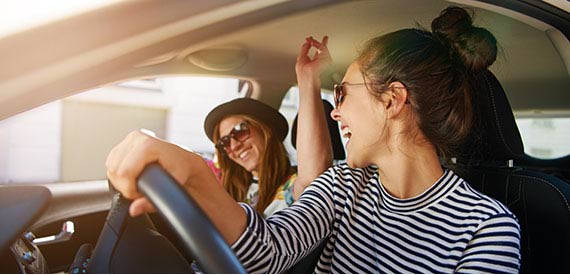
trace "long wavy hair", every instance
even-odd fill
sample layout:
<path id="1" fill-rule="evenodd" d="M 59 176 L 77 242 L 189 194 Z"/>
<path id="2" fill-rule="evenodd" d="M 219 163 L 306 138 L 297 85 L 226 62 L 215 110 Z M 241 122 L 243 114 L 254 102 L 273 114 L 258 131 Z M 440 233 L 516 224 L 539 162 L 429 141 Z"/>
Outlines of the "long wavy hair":
<path id="1" fill-rule="evenodd" d="M 288 155 L 282 142 L 274 135 L 268 126 L 256 120 L 252 117 L 243 115 L 236 115 L 249 124 L 251 130 L 257 130 L 261 132 L 263 139 L 263 145 L 264 149 L 261 153 L 261 157 L 258 170 L 259 199 L 255 207 L 257 212 L 261 214 L 274 199 L 278 190 L 292 171 Z M 248 189 L 253 179 L 253 175 L 244 168 L 230 159 L 223 149 L 216 148 L 216 154 L 219 162 L 221 173 L 221 180 L 224 187 L 233 198 L 238 201 L 245 201 Z M 214 142 L 216 143 L 220 137 L 218 123 L 214 130 Z"/>

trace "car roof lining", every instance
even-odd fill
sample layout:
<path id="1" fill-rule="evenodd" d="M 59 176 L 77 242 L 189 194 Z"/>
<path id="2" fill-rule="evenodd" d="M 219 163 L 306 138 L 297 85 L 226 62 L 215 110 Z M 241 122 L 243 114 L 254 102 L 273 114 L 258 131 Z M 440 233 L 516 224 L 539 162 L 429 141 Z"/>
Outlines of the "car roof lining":
<path id="1" fill-rule="evenodd" d="M 551 42 L 544 31 L 547 25 L 541 24 L 527 16 L 519 15 L 514 20 L 512 11 L 506 16 L 501 15 L 506 9 L 475 1 L 427 1 L 417 0 L 395 1 L 292 1 L 267 3 L 255 1 L 248 4 L 262 6 L 262 16 L 249 17 L 251 13 L 232 12 L 233 17 L 222 11 L 240 4 L 230 0 L 201 5 L 179 1 L 174 8 L 154 2 L 134 1 L 109 6 L 78 16 L 65 19 L 15 35 L 6 41 L 0 41 L 0 52 L 11 66 L 5 66 L 0 75 L 0 88 L 3 92 L 0 96 L 6 107 L 0 110 L 0 119 L 78 92 L 123 80 L 166 75 L 212 75 L 245 79 L 257 82 L 251 95 L 277 107 L 289 87 L 295 84 L 294 64 L 300 41 L 306 36 L 313 35 L 318 38 L 326 34 L 331 35 L 331 52 L 336 62 L 323 79 L 323 87 L 328 88 L 341 77 L 359 47 L 366 39 L 378 34 L 404 27 L 414 27 L 416 23 L 426 26 L 443 7 L 453 4 L 481 5 L 485 10 L 476 7 L 476 23 L 481 22 L 501 39 L 521 38 L 528 49 L 522 49 L 516 45 L 504 45 L 505 57 L 490 68 L 503 83 L 515 110 L 544 109 L 569 109 L 570 95 L 565 92 L 570 84 L 567 67 L 561 60 L 558 51 L 567 57 L 568 43 L 557 38 Z M 228 72 L 211 72 L 187 62 L 187 56 L 195 51 L 221 47 L 239 47 L 248 53 L 248 60 L 243 66 Z M 222 21 L 213 20 L 201 28 L 183 31 L 183 27 L 196 20 L 186 18 L 194 13 L 187 9 L 196 9 L 207 14 L 218 14 Z M 93 22 L 100 19 L 122 25 L 114 30 L 112 23 L 98 29 Z M 44 44 L 50 55 L 43 55 L 30 41 Z M 534 100 L 536 89 L 541 89 L 544 99 Z M 155 37 L 157 30 L 172 30 L 170 34 L 160 34 L 160 39 Z M 139 65 L 154 60 L 155 64 L 144 66 Z M 544 53 L 545 57 L 536 58 L 536 52 Z M 73 21 L 73 30 L 65 26 Z M 285 40 L 279 39 L 287 33 Z M 294 10 L 304 10 L 298 14 Z"/>

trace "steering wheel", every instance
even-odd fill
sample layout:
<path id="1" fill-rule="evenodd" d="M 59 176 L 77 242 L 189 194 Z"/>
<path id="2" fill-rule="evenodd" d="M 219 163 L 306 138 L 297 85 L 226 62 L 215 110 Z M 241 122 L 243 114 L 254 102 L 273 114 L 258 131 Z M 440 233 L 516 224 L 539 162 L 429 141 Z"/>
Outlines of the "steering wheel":
<path id="1" fill-rule="evenodd" d="M 219 232 L 190 195 L 167 173 L 157 164 L 149 164 L 140 176 L 137 184 L 139 189 L 151 202 L 181 240 L 186 253 L 192 255 L 204 273 L 246 273 L 240 262 Z M 120 273 L 131 273 L 133 270 L 116 269 L 110 267 L 122 264 L 113 259 L 115 255 L 121 251 L 129 250 L 123 253 L 129 255 L 121 258 L 130 258 L 134 254 L 144 254 L 136 264 L 145 264 L 145 261 L 160 257 L 175 264 L 181 261 L 174 258 L 179 255 L 171 253 L 172 245 L 168 242 L 169 246 L 164 244 L 165 241 L 156 242 L 156 233 L 145 233 L 154 228 L 145 215 L 147 221 L 142 221 L 133 222 L 128 213 L 129 202 L 124 199 L 119 198 L 114 201 L 103 230 L 94 249 L 88 271 L 94 273 L 111 273 L 115 270 L 119 270 Z M 134 236 L 149 236 L 154 243 L 141 240 L 133 240 Z M 164 254 L 160 251 L 154 251 L 156 247 L 169 248 Z M 148 272 L 148 268 L 137 267 Z M 173 264 L 169 263 L 165 265 L 169 267 Z M 176 273 L 171 271 L 165 271 L 169 273 Z"/>

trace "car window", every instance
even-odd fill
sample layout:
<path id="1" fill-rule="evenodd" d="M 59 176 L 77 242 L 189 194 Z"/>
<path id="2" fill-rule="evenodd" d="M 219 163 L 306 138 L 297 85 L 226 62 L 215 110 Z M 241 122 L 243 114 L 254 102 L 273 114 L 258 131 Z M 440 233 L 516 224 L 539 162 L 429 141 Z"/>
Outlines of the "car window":
<path id="1" fill-rule="evenodd" d="M 565 117 L 547 117 L 517 116 L 516 120 L 523 142 L 525 150 L 525 153 L 533 157 L 543 159 L 552 159 L 566 156 L 570 154 L 570 124 L 570 115 Z"/>
<path id="2" fill-rule="evenodd" d="M 105 159 L 111 148 L 119 142 L 130 131 L 143 128 L 153 131 L 158 137 L 195 151 L 207 158 L 212 158 L 215 148 L 203 132 L 203 122 L 206 115 L 216 105 L 245 95 L 247 82 L 234 79 L 195 77 L 165 77 L 160 78 L 135 80 L 107 86 L 81 93 L 37 108 L 2 121 L 0 121 L 0 183 L 38 183 L 98 180 L 105 178 Z"/>
<path id="3" fill-rule="evenodd" d="M 521 135 L 524 146 L 525 153 L 533 157 L 543 159 L 553 159 L 570 155 L 570 139 L 567 138 L 570 136 L 570 114 L 558 117 L 536 117 L 536 115 L 522 113 L 515 113 L 515 119 Z M 279 111 L 286 117 L 290 128 L 298 111 L 298 86 L 292 86 L 284 97 Z M 297 165 L 296 151 L 291 144 L 291 127 L 284 143 L 292 163 Z M 321 93 L 321 97 L 329 102 L 333 103 L 333 94 L 329 91 L 325 91 Z M 347 140 L 341 136 L 343 144 L 346 144 Z"/>

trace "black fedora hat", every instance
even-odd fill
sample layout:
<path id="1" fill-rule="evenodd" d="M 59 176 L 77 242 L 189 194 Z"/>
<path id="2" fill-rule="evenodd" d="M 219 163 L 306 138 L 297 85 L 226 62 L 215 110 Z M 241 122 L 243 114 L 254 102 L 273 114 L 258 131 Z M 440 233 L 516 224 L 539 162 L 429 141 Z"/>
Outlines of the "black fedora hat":
<path id="1" fill-rule="evenodd" d="M 221 120 L 230 115 L 246 115 L 252 117 L 256 120 L 268 126 L 277 137 L 282 141 L 284 140 L 288 132 L 288 123 L 284 116 L 276 110 L 270 106 L 257 100 L 249 98 L 239 98 L 220 105 L 211 110 L 206 117 L 204 124 L 204 129 L 209 139 L 213 142 L 214 130 Z"/>

